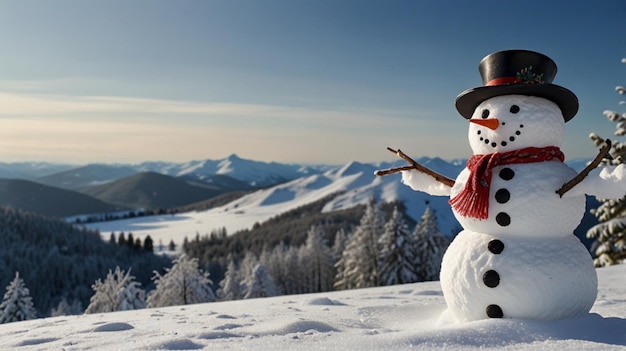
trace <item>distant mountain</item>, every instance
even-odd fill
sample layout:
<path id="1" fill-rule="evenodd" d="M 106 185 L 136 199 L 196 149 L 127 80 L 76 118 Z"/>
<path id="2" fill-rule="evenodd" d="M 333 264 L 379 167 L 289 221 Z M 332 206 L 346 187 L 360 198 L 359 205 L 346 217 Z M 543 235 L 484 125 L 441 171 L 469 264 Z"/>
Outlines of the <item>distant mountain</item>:
<path id="1" fill-rule="evenodd" d="M 43 162 L 24 162 L 10 163 L 0 162 L 0 178 L 13 179 L 20 179 L 35 180 L 40 177 L 64 171 L 75 167 L 75 166 L 64 164 L 59 164 Z"/>
<path id="2" fill-rule="evenodd" d="M 96 213 L 112 212 L 122 209 L 118 206 L 112 205 L 83 194 L 68 190 L 57 188 L 26 180 L 18 179 L 0 179 L 0 206 L 6 206 L 31 212 L 46 216 L 57 217 L 65 217 L 74 215 Z"/>
<path id="3" fill-rule="evenodd" d="M 230 177 L 244 182 L 254 187 L 258 188 L 271 186 L 295 179 L 309 174 L 320 173 L 329 166 L 306 166 L 294 164 L 285 164 L 273 162 L 264 162 L 245 159 L 241 158 L 235 154 L 233 154 L 221 160 L 207 160 L 193 161 L 181 164 L 174 164 L 159 162 L 147 162 L 136 166 L 136 169 L 143 171 L 151 171 L 177 177 L 192 175 L 197 179 L 202 179 L 211 175 L 226 175 Z"/>
<path id="4" fill-rule="evenodd" d="M 85 187 L 109 182 L 138 173 L 135 169 L 129 166 L 121 165 L 92 164 L 67 170 L 57 173 L 37 178 L 37 181 L 45 184 L 66 189 L 77 190 Z"/>
<path id="5" fill-rule="evenodd" d="M 204 200 L 218 195 L 224 192 L 205 186 L 193 185 L 184 180 L 153 172 L 143 172 L 108 183 L 87 187 L 80 190 L 85 194 L 92 196 L 106 202 L 114 204 L 122 205 L 133 208 L 156 209 L 177 207 Z"/>
<path id="6" fill-rule="evenodd" d="M 244 191 L 256 190 L 257 188 L 243 181 L 224 175 L 214 174 L 216 175 L 205 175 L 193 173 L 189 173 L 176 178 L 187 181 L 195 185 L 199 185 L 211 189 L 217 190 L 221 192 Z"/>
<path id="7" fill-rule="evenodd" d="M 79 167 L 59 166 L 56 172 L 48 164 L 48 172 L 36 171 L 35 164 L 22 165 L 16 164 L 6 164 L 4 169 L 6 174 L 16 174 L 10 178 L 21 178 L 34 180 L 49 185 L 73 190 L 114 181 L 142 172 L 153 172 L 194 181 L 209 185 L 214 185 L 222 190 L 246 190 L 262 188 L 282 183 L 307 175 L 320 173 L 334 167 L 324 165 L 312 166 L 271 162 L 265 162 L 243 159 L 234 154 L 223 159 L 217 160 L 202 160 L 183 163 L 161 162 L 146 162 L 139 164 L 91 164 Z M 3 169 L 0 163 L 0 175 Z"/>

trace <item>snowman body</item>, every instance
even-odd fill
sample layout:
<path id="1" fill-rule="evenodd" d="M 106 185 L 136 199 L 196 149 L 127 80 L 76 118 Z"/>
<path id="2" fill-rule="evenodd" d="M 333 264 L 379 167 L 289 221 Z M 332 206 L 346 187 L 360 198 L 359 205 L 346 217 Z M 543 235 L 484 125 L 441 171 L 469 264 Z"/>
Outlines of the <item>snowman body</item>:
<path id="1" fill-rule="evenodd" d="M 493 173 L 489 196 L 489 215 L 487 219 L 480 219 L 459 215 L 458 211 L 453 211 L 457 219 L 464 229 L 501 236 L 537 237 L 542 238 L 558 236 L 571 236 L 581 220 L 585 212 L 585 196 L 561 198 L 556 192 L 564 183 L 576 176 L 576 172 L 561 161 L 548 161 L 535 163 L 500 166 L 493 169 Z M 466 167 L 459 175 L 451 191 L 451 198 L 455 197 L 465 186 L 469 173 Z"/>
<path id="2" fill-rule="evenodd" d="M 465 229 L 453 241 L 444 255 L 440 277 L 443 293 L 450 311 L 461 322 L 491 317 L 545 319 L 558 319 L 571 317 L 588 312 L 596 298 L 597 288 L 597 278 L 591 257 L 578 238 L 572 234 L 584 214 L 585 208 L 585 196 L 562 198 L 554 192 L 577 173 L 560 161 L 547 161 L 536 163 L 503 166 L 494 168 L 489 197 L 489 217 L 481 220 L 455 214 Z M 450 193 L 453 198 L 464 186 L 469 173 L 467 169 L 459 175 Z"/>
<path id="3" fill-rule="evenodd" d="M 498 165 L 492 168 L 488 196 L 488 216 L 481 218 L 457 211 L 453 205 L 453 212 L 464 230 L 455 237 L 444 255 L 441 268 L 440 281 L 449 311 L 459 322 L 490 318 L 520 318 L 549 320 L 572 317 L 588 312 L 593 304 L 597 294 L 597 277 L 590 254 L 573 233 L 585 213 L 585 194 L 580 192 L 562 198 L 555 192 L 578 173 L 559 160 L 551 159 L 547 161 Z M 540 97 L 521 95 L 503 95 L 484 100 L 475 110 L 470 120 L 468 139 L 474 155 L 514 152 L 528 148 L 559 148 L 564 132 L 564 118 L 558 106 L 551 101 Z M 446 192 L 417 171 L 403 172 L 403 182 L 416 190 L 426 191 L 434 195 L 449 195 L 453 201 L 472 179 L 472 171 L 466 167 L 458 176 L 453 187 Z"/>

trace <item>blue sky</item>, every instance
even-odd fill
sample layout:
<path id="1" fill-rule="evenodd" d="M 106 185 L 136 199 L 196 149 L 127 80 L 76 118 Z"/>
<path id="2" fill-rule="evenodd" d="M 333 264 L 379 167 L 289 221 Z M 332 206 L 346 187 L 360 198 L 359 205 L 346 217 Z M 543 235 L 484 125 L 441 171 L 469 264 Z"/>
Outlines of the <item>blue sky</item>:
<path id="1" fill-rule="evenodd" d="M 490 52 L 518 48 L 540 51 L 554 59 L 560 69 L 554 82 L 575 92 L 581 102 L 578 115 L 568 123 L 563 148 L 567 158 L 593 157 L 597 151 L 587 137 L 591 131 L 611 138 L 615 126 L 601 115 L 606 108 L 622 112 L 614 86 L 626 83 L 626 66 L 620 62 L 626 55 L 626 1 L 497 1 L 239 0 L 218 1 L 106 0 L 1 0 L 0 9 L 0 161 L 45 161 L 79 163 L 160 160 L 181 162 L 196 159 L 219 159 L 236 152 L 241 157 L 267 161 L 341 164 L 352 160 L 371 162 L 395 159 L 384 148 L 392 145 L 416 156 L 437 156 L 447 159 L 468 157 L 467 123 L 454 108 L 454 99 L 463 90 L 482 85 L 477 68 L 479 61 Z"/>

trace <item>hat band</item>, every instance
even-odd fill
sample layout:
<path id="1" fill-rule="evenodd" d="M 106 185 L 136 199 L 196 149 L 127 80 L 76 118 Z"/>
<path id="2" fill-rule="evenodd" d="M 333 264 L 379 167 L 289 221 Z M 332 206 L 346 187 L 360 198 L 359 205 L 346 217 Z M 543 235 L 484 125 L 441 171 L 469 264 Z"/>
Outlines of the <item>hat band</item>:
<path id="1" fill-rule="evenodd" d="M 522 79 L 518 77 L 499 77 L 501 78 L 496 78 L 491 80 L 484 85 L 486 86 L 490 86 L 505 85 L 522 83 Z"/>

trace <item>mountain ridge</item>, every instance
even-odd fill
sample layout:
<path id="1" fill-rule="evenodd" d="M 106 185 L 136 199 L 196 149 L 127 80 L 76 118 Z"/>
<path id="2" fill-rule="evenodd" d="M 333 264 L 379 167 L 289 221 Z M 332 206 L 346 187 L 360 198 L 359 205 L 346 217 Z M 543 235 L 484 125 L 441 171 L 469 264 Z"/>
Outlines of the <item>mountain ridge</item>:
<path id="1" fill-rule="evenodd" d="M 50 186 L 23 179 L 0 179 L 0 206 L 6 206 L 44 215 L 50 217 L 64 217 L 82 214 L 101 213 L 115 212 L 123 209 L 127 207 L 109 204 L 84 194 L 69 190 Z"/>
<path id="2" fill-rule="evenodd" d="M 140 208 L 149 210 L 164 209 L 172 208 L 189 204 L 195 202 L 199 202 L 223 193 L 219 190 L 203 186 L 194 185 L 184 180 L 154 172 L 146 171 L 122 178 L 109 183 L 87 187 L 81 190 L 83 193 L 106 202 L 118 205 L 123 205 L 130 208 Z"/>

